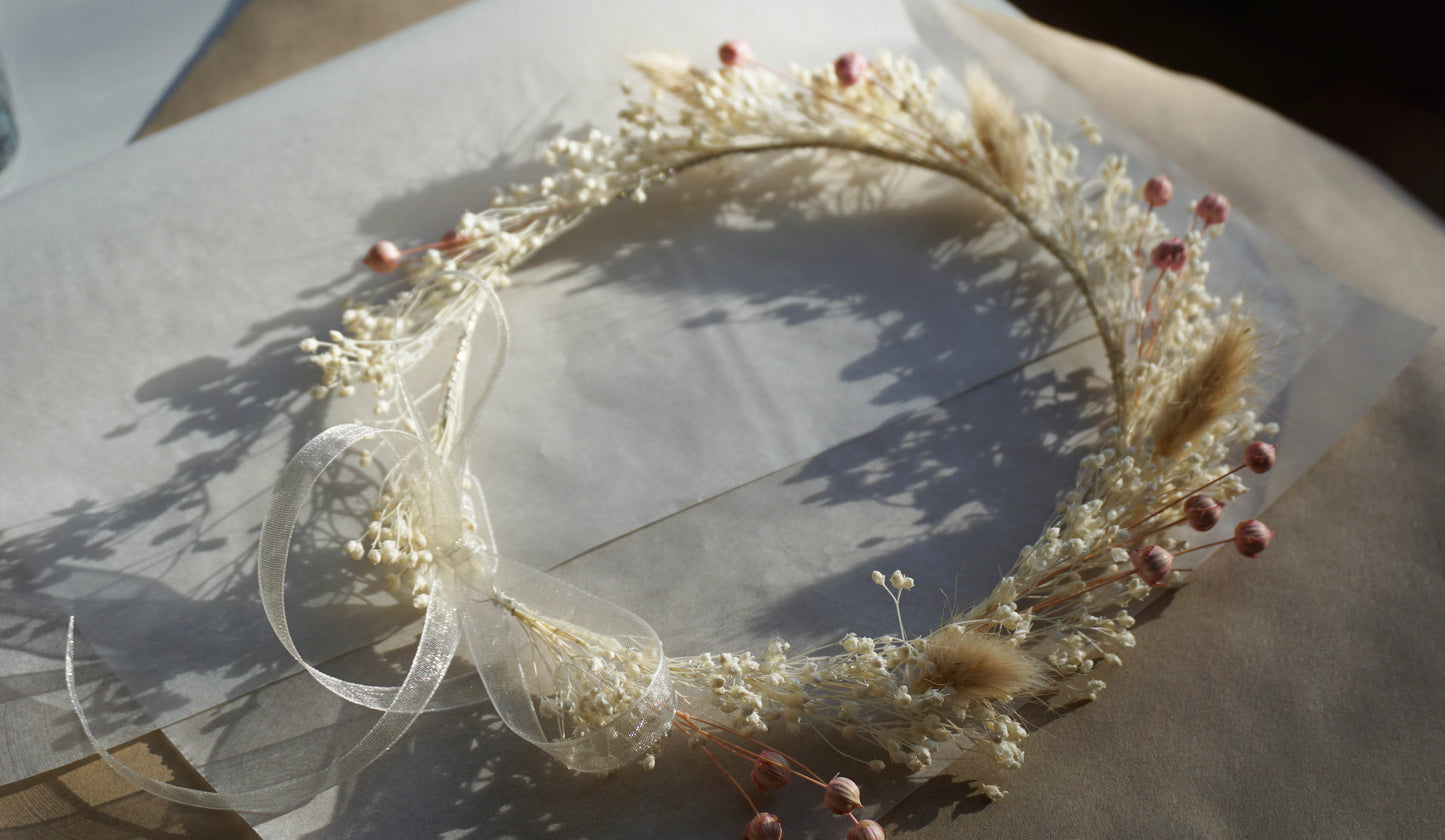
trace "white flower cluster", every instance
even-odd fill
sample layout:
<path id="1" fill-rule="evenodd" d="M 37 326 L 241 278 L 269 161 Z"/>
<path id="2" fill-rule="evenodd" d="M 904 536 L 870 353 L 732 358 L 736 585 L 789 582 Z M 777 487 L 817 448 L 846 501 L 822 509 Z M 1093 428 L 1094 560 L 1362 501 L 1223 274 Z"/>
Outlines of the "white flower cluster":
<path id="1" fill-rule="evenodd" d="M 839 642 L 840 654 L 786 657 L 787 643 L 774 639 L 763 657 L 728 653 L 669 659 L 669 667 L 677 685 L 706 688 L 704 698 L 746 734 L 766 733 L 774 724 L 795 735 L 806 725 L 830 728 L 845 742 L 862 741 L 886 752 L 890 761 L 916 771 L 928 766 L 939 747 L 961 738 L 988 751 L 1002 764 L 1016 767 L 1023 754 L 1019 744 L 1026 735 L 1024 725 L 1004 710 L 1005 694 L 989 700 L 972 699 L 947 681 L 931 678 L 939 671 L 927 637 L 863 637 L 850 633 Z M 982 629 L 982 622 L 959 622 L 940 629 L 972 633 Z M 869 764 L 881 771 L 885 763 L 875 760 Z"/>
<path id="2" fill-rule="evenodd" d="M 1010 768 L 1021 762 L 1027 729 L 1011 711 L 1017 698 L 1093 699 L 1103 687 L 1095 668 L 1134 644 L 1128 607 L 1179 576 L 1165 568 L 1158 580 L 1145 580 L 1133 564 L 1143 539 L 1174 555 L 1187 548 L 1177 529 L 1186 497 L 1204 487 L 1223 502 L 1246 490 L 1225 464 L 1255 435 L 1274 432 L 1245 409 L 1258 344 L 1241 301 L 1222 305 L 1205 290 L 1207 244 L 1219 233 L 1228 205 L 1175 242 L 1157 214 L 1140 202 L 1122 159 L 1110 158 L 1093 177 L 1078 174 L 1078 149 L 1059 140 L 1042 116 L 1016 116 L 1011 102 L 979 71 L 966 78 L 969 114 L 939 104 L 939 73 L 925 75 L 905 59 L 884 55 L 858 75 L 858 63 L 780 73 L 745 62 L 704 72 L 671 55 L 649 55 L 636 62 L 650 84 L 630 95 L 616 136 L 594 129 L 582 137 L 554 140 L 545 155 L 556 171 L 536 184 L 499 189 L 489 211 L 463 214 L 454 233 L 401 264 L 409 284 L 393 301 L 348 307 L 343 332 L 302 344 L 324 371 L 318 394 L 346 395 L 363 382 L 376 388 L 379 414 L 391 414 L 399 377 L 452 332 L 470 335 L 486 299 L 447 271 L 461 269 L 504 287 L 507 273 L 590 214 L 618 197 L 644 202 L 649 187 L 724 156 L 804 149 L 837 149 L 940 172 L 986 194 L 1059 262 L 1082 296 L 1100 330 L 1114 388 L 1114 421 L 1097 453 L 1082 459 L 1075 487 L 990 596 L 926 636 L 864 638 L 850 633 L 832 654 L 788 655 L 788 644 L 775 639 L 761 655 L 725 653 L 670 659 L 668 665 L 679 691 L 712 705 L 743 733 L 820 727 L 879 748 L 892 761 L 915 770 L 928 765 L 939 745 L 962 737 Z M 538 708 L 563 736 L 596 728 L 638 696 L 648 666 L 622 643 L 513 607 L 549 677 Z M 429 549 L 399 487 L 389 487 L 364 538 L 347 545 L 348 554 L 397 569 L 413 593 L 424 598 Z M 430 433 L 439 440 L 458 422 L 457 405 L 446 399 Z M 913 580 L 873 573 L 896 599 Z M 1084 122 L 1083 136 L 1097 143 L 1097 128 Z M 464 365 L 469 346 L 464 341 L 453 366 Z"/>
<path id="3" fill-rule="evenodd" d="M 645 694 L 658 663 L 640 646 L 544 615 L 503 596 L 503 604 L 513 615 L 529 643 L 529 650 L 521 662 L 522 672 L 530 676 L 539 719 L 555 728 L 557 740 L 578 737 L 604 728 Z"/>
<path id="4" fill-rule="evenodd" d="M 361 538 L 348 541 L 344 546 L 345 553 L 353 560 L 365 560 L 374 565 L 387 567 L 384 582 L 389 592 L 407 599 L 418 609 L 425 609 L 429 601 L 432 577 L 433 554 L 413 497 L 403 486 L 395 486 L 395 479 L 389 479 L 372 512 L 370 520 Z M 363 465 L 370 460 L 370 453 L 362 453 Z"/>

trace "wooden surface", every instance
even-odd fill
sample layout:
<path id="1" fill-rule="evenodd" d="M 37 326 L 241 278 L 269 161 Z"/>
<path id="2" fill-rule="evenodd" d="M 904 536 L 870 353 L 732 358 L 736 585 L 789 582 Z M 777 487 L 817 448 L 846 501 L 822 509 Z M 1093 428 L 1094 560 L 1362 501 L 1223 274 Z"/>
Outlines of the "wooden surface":
<path id="1" fill-rule="evenodd" d="M 458 0 L 249 0 L 221 35 L 197 61 L 149 120 L 141 136 L 158 131 L 266 86 L 467 1 Z"/>
<path id="2" fill-rule="evenodd" d="M 115 840 L 177 838 L 253 838 L 257 836 L 236 813 L 180 807 L 135 789 L 96 757 L 0 789 L 0 837 L 42 840 Z M 188 765 L 163 734 L 155 732 L 119 747 L 114 753 L 127 764 L 155 778 L 177 784 L 205 788 L 205 781 Z"/>

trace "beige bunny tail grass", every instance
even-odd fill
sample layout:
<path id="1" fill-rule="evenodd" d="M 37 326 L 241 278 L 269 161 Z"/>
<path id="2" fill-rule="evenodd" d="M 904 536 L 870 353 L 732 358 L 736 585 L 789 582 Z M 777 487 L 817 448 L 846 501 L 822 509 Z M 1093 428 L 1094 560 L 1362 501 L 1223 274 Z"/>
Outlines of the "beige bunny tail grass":
<path id="1" fill-rule="evenodd" d="M 1004 640 L 957 625 L 948 625 L 931 634 L 926 643 L 925 654 L 931 669 L 922 680 L 931 687 L 952 686 L 955 690 L 954 698 L 959 701 L 1001 701 L 1039 689 L 1044 683 L 1041 663 L 1036 658 Z"/>
<path id="2" fill-rule="evenodd" d="M 1152 431 L 1157 456 L 1174 457 L 1188 442 L 1197 438 L 1224 416 L 1243 407 L 1255 387 L 1255 378 L 1262 356 L 1261 335 L 1253 319 L 1244 315 L 1236 315 L 1227 319 L 1216 333 L 1208 349 L 1175 379 L 1168 399 L 1161 406 Z"/>
<path id="3" fill-rule="evenodd" d="M 655 89 L 665 91 L 686 100 L 694 99 L 696 82 L 702 77 L 701 72 L 693 66 L 689 58 L 681 53 L 670 51 L 655 51 L 649 50 L 636 52 L 628 56 L 628 60 L 636 70 L 643 74 Z"/>
<path id="4" fill-rule="evenodd" d="M 965 73 L 964 84 L 971 104 L 970 117 L 979 143 L 989 166 L 1008 189 L 1016 195 L 1022 192 L 1028 181 L 1029 165 L 1028 141 L 1025 127 L 1011 99 L 997 86 L 983 69 L 973 65 Z"/>

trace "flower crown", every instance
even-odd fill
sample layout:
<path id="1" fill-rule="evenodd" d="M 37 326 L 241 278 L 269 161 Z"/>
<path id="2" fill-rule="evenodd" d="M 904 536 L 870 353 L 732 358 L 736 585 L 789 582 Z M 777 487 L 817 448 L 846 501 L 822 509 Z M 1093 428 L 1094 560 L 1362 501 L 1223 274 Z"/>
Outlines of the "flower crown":
<path id="1" fill-rule="evenodd" d="M 720 67 L 705 71 L 670 53 L 634 59 L 647 84 L 628 93 L 618 133 L 557 138 L 545 150 L 554 173 L 536 183 L 499 189 L 485 213 L 466 213 L 440 241 L 408 249 L 377 242 L 362 261 L 377 273 L 399 272 L 406 282 L 389 301 L 348 305 L 339 330 L 301 344 L 321 370 L 318 399 L 372 388 L 379 422 L 332 427 L 301 450 L 279 481 L 262 531 L 259 572 L 265 608 L 283 644 L 329 691 L 385 713 L 365 739 L 328 770 L 249 793 L 208 793 L 159 783 L 104 757 L 138 786 L 191 805 L 252 810 L 288 807 L 347 777 L 384 752 L 420 712 L 490 698 L 507 725 L 573 768 L 600 772 L 637 760 L 650 767 L 667 733 L 688 735 L 725 774 L 724 758 L 749 764 L 752 786 L 765 794 L 798 777 L 823 789 L 825 807 L 852 820 L 848 840 L 882 837 L 878 823 L 853 817 L 862 795 L 853 780 L 819 775 L 761 739 L 776 729 L 827 732 L 872 769 L 927 767 L 940 746 L 960 741 L 1016 768 L 1028 730 L 1016 710 L 1025 699 L 1062 705 L 1096 697 L 1104 685 L 1093 669 L 1134 644 L 1130 606 L 1181 579 L 1180 557 L 1224 543 L 1253 558 L 1273 535 L 1258 519 L 1239 522 L 1231 537 L 1190 546 L 1189 531 L 1209 532 L 1222 520 L 1224 504 L 1246 491 L 1242 474 L 1270 469 L 1275 448 L 1255 438 L 1278 431 L 1249 410 L 1266 349 L 1254 317 L 1239 298 L 1223 304 L 1206 290 L 1206 249 L 1229 217 L 1229 201 L 1213 193 L 1190 205 L 1188 232 L 1172 236 L 1162 217 L 1174 187 L 1161 175 L 1136 190 L 1116 156 L 1087 178 L 1077 172 L 1078 151 L 1038 115 L 1023 116 L 978 67 L 965 74 L 966 114 L 940 103 L 941 71 L 926 75 L 902 57 L 846 54 L 824 68 L 776 70 L 753 59 L 745 42 L 729 41 L 719 49 Z M 833 649 L 794 655 L 780 638 L 763 650 L 670 657 L 642 618 L 504 559 L 492 533 L 480 484 L 467 467 L 479 416 L 506 357 L 508 330 L 498 294 L 515 268 L 616 199 L 645 202 L 648 190 L 721 158 L 814 149 L 868 156 L 940 173 L 985 195 L 1053 258 L 1086 304 L 1105 350 L 1112 389 L 1111 421 L 1047 524 L 989 595 L 925 634 L 892 636 L 845 635 Z M 292 528 L 311 488 L 328 466 L 359 447 L 359 462 L 390 461 L 371 519 L 342 549 L 347 556 L 382 568 L 392 589 L 427 613 L 417 657 L 400 688 L 359 685 L 328 676 L 304 661 L 291 642 L 281 597 Z M 483 317 L 495 322 L 497 341 L 481 393 L 469 404 L 464 391 Z M 414 395 L 406 375 L 440 349 L 452 353 L 443 381 Z M 750 840 L 781 836 L 781 824 L 734 780 L 755 814 L 744 830 Z M 871 575 L 897 605 L 914 580 L 896 571 Z M 447 663 L 464 640 L 479 674 L 446 679 Z M 1081 120 L 1083 138 L 1098 143 L 1098 129 Z M 991 784 L 978 786 L 991 799 L 1004 794 Z"/>

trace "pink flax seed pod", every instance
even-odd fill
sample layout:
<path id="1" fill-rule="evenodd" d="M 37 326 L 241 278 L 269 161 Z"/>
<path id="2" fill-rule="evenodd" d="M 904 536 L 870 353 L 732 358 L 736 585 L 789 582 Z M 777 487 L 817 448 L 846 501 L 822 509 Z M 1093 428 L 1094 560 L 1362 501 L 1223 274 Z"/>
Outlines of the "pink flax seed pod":
<path id="1" fill-rule="evenodd" d="M 751 773 L 752 782 L 761 790 L 766 791 L 774 790 L 788 784 L 791 779 L 791 773 L 787 759 L 779 753 L 770 749 L 764 749 L 754 763 Z"/>
<path id="2" fill-rule="evenodd" d="M 868 68 L 868 62 L 863 56 L 856 52 L 849 52 L 836 59 L 834 63 L 835 74 L 840 85 L 844 87 L 850 87 L 862 79 Z"/>
<path id="3" fill-rule="evenodd" d="M 1246 557 L 1255 557 L 1264 551 L 1270 543 L 1274 534 L 1261 520 L 1251 519 L 1240 522 L 1236 527 L 1234 541 L 1237 552 Z"/>
<path id="4" fill-rule="evenodd" d="M 1251 471 L 1258 474 L 1268 472 L 1274 465 L 1276 461 L 1276 446 L 1262 441 L 1254 441 L 1246 447 L 1244 457 L 1246 464 Z"/>
<path id="5" fill-rule="evenodd" d="M 1131 561 L 1140 577 L 1152 586 L 1157 586 L 1171 571 L 1174 558 L 1172 553 L 1156 545 L 1148 545 L 1138 549 L 1131 554 Z"/>
<path id="6" fill-rule="evenodd" d="M 746 840 L 783 840 L 783 830 L 780 822 L 776 816 L 767 812 L 759 812 L 746 826 L 744 836 Z"/>
<path id="7" fill-rule="evenodd" d="M 1205 226 L 1224 223 L 1228 219 L 1230 212 L 1230 203 L 1226 197 L 1218 193 L 1211 193 L 1201 198 L 1196 207 L 1196 215 L 1205 222 Z"/>
<path id="8" fill-rule="evenodd" d="M 1187 250 L 1181 239 L 1177 237 L 1171 237 L 1160 242 L 1151 252 L 1151 261 L 1154 266 L 1164 271 L 1170 270 L 1177 271 L 1183 268 L 1187 260 Z"/>
<path id="9" fill-rule="evenodd" d="M 858 822 L 849 829 L 846 836 L 846 840 L 886 840 L 886 835 L 881 825 L 874 821 L 865 819 Z"/>
<path id="10" fill-rule="evenodd" d="M 375 272 L 380 273 L 387 273 L 393 271 L 400 265 L 401 253 L 395 244 L 389 241 L 379 241 L 369 249 L 363 259 L 363 264 Z"/>
<path id="11" fill-rule="evenodd" d="M 751 60 L 752 54 L 748 43 L 740 39 L 733 39 L 724 43 L 719 47 L 718 54 L 720 61 L 725 65 L 731 67 L 741 67 Z"/>
<path id="12" fill-rule="evenodd" d="M 1142 194 L 1145 201 L 1150 207 L 1161 207 L 1169 203 L 1173 197 L 1174 189 L 1171 181 L 1165 175 L 1157 175 L 1147 181 L 1143 187 Z"/>
<path id="13" fill-rule="evenodd" d="M 831 780 L 825 788 L 824 797 L 824 804 L 833 814 L 844 815 L 861 806 L 860 791 L 856 783 L 846 777 L 838 776 Z"/>
<path id="14" fill-rule="evenodd" d="M 1189 526 L 1195 530 L 1203 532 L 1212 529 L 1221 519 L 1224 505 L 1211 496 L 1204 494 L 1197 494 L 1188 498 L 1184 505 L 1184 510 Z"/>

